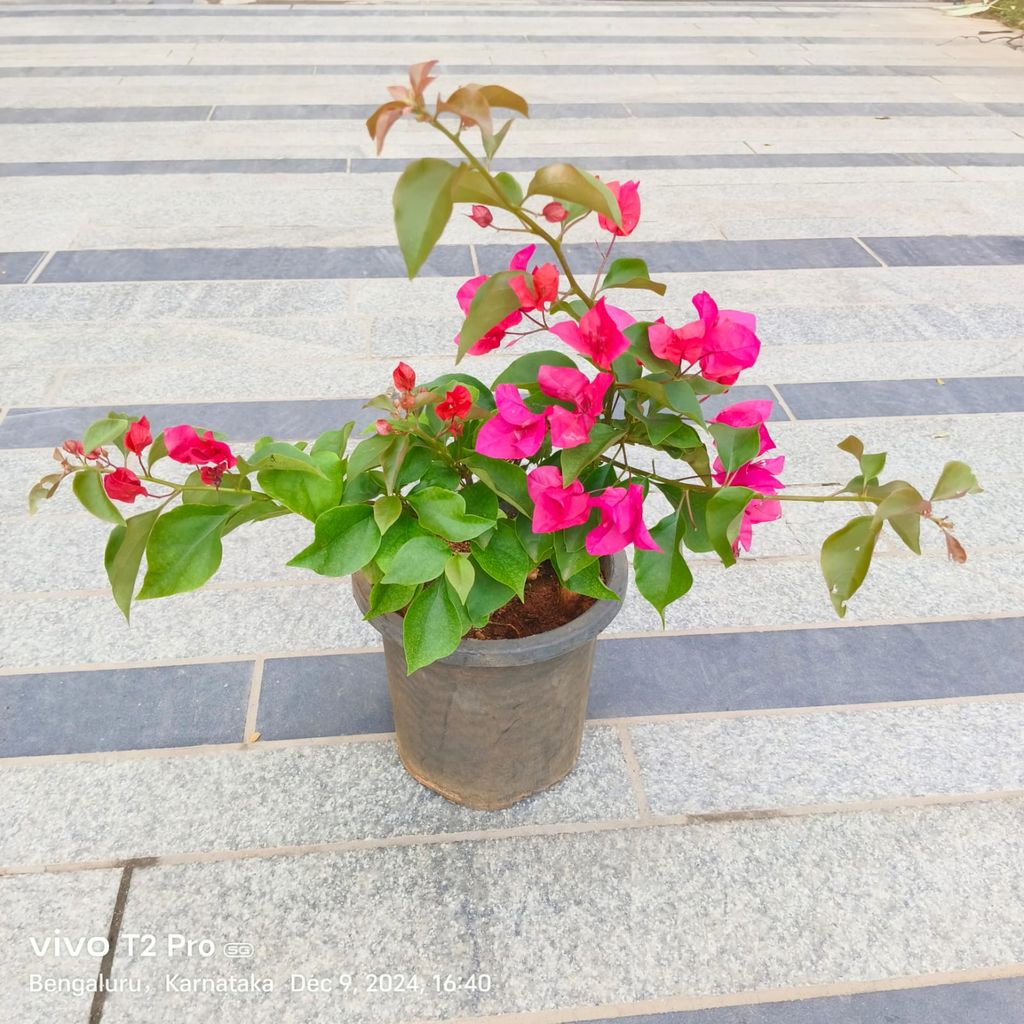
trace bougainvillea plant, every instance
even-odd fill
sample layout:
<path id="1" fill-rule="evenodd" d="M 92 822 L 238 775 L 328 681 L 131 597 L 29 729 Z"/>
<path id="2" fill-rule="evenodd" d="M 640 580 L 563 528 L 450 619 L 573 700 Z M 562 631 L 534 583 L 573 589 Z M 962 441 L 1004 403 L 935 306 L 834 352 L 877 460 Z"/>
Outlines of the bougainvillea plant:
<path id="1" fill-rule="evenodd" d="M 614 598 L 602 579 L 599 558 L 633 547 L 636 588 L 660 612 L 688 592 L 693 581 L 683 551 L 713 552 L 730 567 L 760 524 L 779 519 L 784 501 L 848 502 L 858 514 L 822 543 L 821 564 L 828 593 L 839 616 L 866 576 L 879 535 L 887 526 L 916 554 L 922 521 L 942 531 L 954 561 L 966 556 L 936 505 L 980 489 L 968 466 L 948 462 L 928 497 L 905 480 L 880 480 L 886 458 L 850 436 L 839 444 L 858 464 L 848 484 L 825 494 L 783 494 L 783 462 L 769 431 L 770 401 L 740 401 L 706 417 L 706 399 L 725 393 L 760 354 L 754 315 L 722 308 L 706 291 L 693 297 L 694 314 L 638 321 L 617 303 L 631 291 L 666 292 L 635 255 L 612 259 L 615 242 L 635 231 L 642 208 L 637 181 L 606 181 L 566 162 L 540 167 L 527 185 L 490 167 L 515 118 L 495 128 L 497 110 L 528 116 L 526 100 L 499 85 L 465 85 L 430 107 L 424 95 L 434 61 L 412 67 L 409 87 L 391 87 L 392 98 L 367 121 L 379 153 L 389 129 L 406 114 L 443 134 L 459 154 L 455 162 L 427 156 L 409 164 L 394 191 L 394 220 L 410 278 L 422 267 L 458 205 L 480 229 L 531 235 L 503 270 L 466 281 L 455 294 L 464 317 L 456 342 L 456 362 L 510 346 L 525 336 L 548 335 L 557 346 L 527 352 L 505 367 L 489 387 L 476 376 L 455 371 L 423 384 L 403 361 L 392 372 L 393 390 L 368 403 L 382 414 L 353 448 L 350 423 L 304 444 L 261 438 L 244 458 L 212 431 L 179 424 L 152 437 L 147 418 L 113 412 L 55 451 L 61 469 L 32 488 L 32 508 L 70 476 L 74 493 L 89 512 L 113 526 L 104 556 L 114 598 L 127 618 L 132 602 L 195 590 L 220 567 L 223 536 L 248 523 L 294 514 L 310 520 L 313 539 L 288 564 L 331 577 L 363 572 L 373 584 L 369 616 L 402 611 L 409 672 L 450 654 L 469 630 L 485 626 L 495 611 L 518 597 L 543 563 L 550 563 L 566 590 L 596 598 Z M 588 227 L 602 240 L 599 268 L 586 285 L 571 264 L 564 240 Z M 669 512 L 650 524 L 644 515 L 657 491 Z M 160 467 L 169 463 L 192 470 L 185 478 Z M 470 132 L 479 132 L 480 153 L 469 147 Z M 125 518 L 125 505 L 145 508 Z"/>

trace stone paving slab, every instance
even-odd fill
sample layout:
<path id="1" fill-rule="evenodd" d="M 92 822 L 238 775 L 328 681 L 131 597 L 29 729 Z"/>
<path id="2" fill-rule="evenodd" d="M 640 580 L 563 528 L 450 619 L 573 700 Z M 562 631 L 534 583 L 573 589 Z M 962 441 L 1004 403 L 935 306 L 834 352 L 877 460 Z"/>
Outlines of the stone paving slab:
<path id="1" fill-rule="evenodd" d="M 16 1024 L 84 1024 L 88 1019 L 93 996 L 84 986 L 96 979 L 102 955 L 93 955 L 86 946 L 77 957 L 53 952 L 57 936 L 74 942 L 107 936 L 121 871 L 106 870 L 71 874 L 0 877 L 0 1009 L 0 1019 Z M 32 991 L 32 985 L 43 986 L 48 982 L 64 991 Z M 32 945 L 33 938 L 44 955 L 38 956 Z"/>
<path id="2" fill-rule="evenodd" d="M 167 973 L 227 978 L 254 975 L 276 981 L 278 991 L 244 998 L 209 993 L 110 994 L 105 1005 L 104 1024 L 204 1016 L 224 1021 L 329 1020 L 343 1014 L 353 1024 L 620 1003 L 660 997 L 695 997 L 1003 966 L 1024 958 L 1021 922 L 1021 805 L 1011 801 L 949 807 L 477 842 L 147 868 L 135 872 L 123 924 L 126 932 L 166 931 L 254 944 L 254 958 L 198 965 L 117 957 L 112 975 L 162 986 Z M 284 991 L 290 975 L 337 976 L 344 971 L 355 979 L 349 994 Z M 368 973 L 419 974 L 423 988 L 383 997 L 366 990 Z M 490 975 L 490 991 L 434 992 L 432 974 L 464 976 L 474 972 Z"/>

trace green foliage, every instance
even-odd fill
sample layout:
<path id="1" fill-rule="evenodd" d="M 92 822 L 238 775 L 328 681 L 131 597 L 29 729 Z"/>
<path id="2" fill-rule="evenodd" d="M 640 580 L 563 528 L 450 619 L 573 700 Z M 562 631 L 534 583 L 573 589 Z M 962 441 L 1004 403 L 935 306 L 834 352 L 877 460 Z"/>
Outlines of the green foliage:
<path id="1" fill-rule="evenodd" d="M 650 531 L 653 539 L 663 551 L 637 550 L 634 556 L 634 568 L 637 587 L 640 592 L 658 612 L 664 625 L 664 612 L 666 607 L 687 593 L 692 585 L 694 579 L 680 551 L 686 523 L 684 517 L 677 511 L 665 517 Z"/>
<path id="2" fill-rule="evenodd" d="M 309 460 L 319 472 L 319 476 L 304 470 L 263 470 L 257 474 L 257 480 L 262 490 L 286 507 L 314 523 L 321 513 L 339 504 L 343 494 L 343 468 L 341 460 L 335 451 L 327 450 L 314 451 L 309 456 Z"/>
<path id="3" fill-rule="evenodd" d="M 644 260 L 637 258 L 621 258 L 613 261 L 605 275 L 601 285 L 601 291 L 613 288 L 632 289 L 641 289 L 653 292 L 659 295 L 664 295 L 667 289 L 665 284 L 653 281 L 650 277 L 647 265 Z"/>
<path id="4" fill-rule="evenodd" d="M 121 514 L 106 494 L 99 471 L 92 469 L 84 469 L 75 473 L 72 482 L 73 492 L 85 509 L 100 520 L 122 526 L 124 520 Z"/>
<path id="5" fill-rule="evenodd" d="M 563 481 L 566 486 L 578 478 L 581 472 L 595 461 L 610 447 L 620 442 L 625 435 L 625 428 L 598 422 L 594 424 L 590 434 L 590 441 L 571 449 L 564 449 L 560 454 L 560 463 Z"/>
<path id="6" fill-rule="evenodd" d="M 449 584 L 459 596 L 463 604 L 467 601 L 475 581 L 475 569 L 469 557 L 464 554 L 451 554 L 444 566 L 444 574 Z"/>
<path id="7" fill-rule="evenodd" d="M 409 502 L 416 511 L 421 525 L 427 530 L 453 542 L 467 541 L 494 527 L 495 521 L 466 513 L 466 502 L 461 494 L 435 487 L 431 487 L 410 495 Z"/>
<path id="8" fill-rule="evenodd" d="M 511 278 L 523 276 L 521 271 L 502 271 L 491 276 L 480 285 L 473 297 L 468 314 L 460 332 L 456 360 L 457 362 L 491 329 L 520 307 L 520 300 L 508 283 Z"/>
<path id="9" fill-rule="evenodd" d="M 474 559 L 484 572 L 513 591 L 522 600 L 524 595 L 527 576 L 534 567 L 534 563 L 521 544 L 515 528 L 508 520 L 499 522 L 493 532 L 480 539 L 473 541 L 471 547 Z"/>
<path id="10" fill-rule="evenodd" d="M 457 168 L 446 161 L 434 158 L 422 158 L 411 163 L 402 174 L 394 191 L 393 200 L 395 225 L 399 243 L 410 279 L 416 275 L 445 229 L 452 212 L 452 180 Z"/>
<path id="11" fill-rule="evenodd" d="M 412 675 L 417 669 L 449 655 L 457 648 L 463 635 L 462 618 L 452 598 L 451 590 L 443 578 L 422 589 L 418 596 L 412 601 L 403 619 L 403 640 L 408 674 Z"/>
<path id="12" fill-rule="evenodd" d="M 295 445 L 282 442 L 270 442 L 259 447 L 247 461 L 246 466 L 249 471 L 282 470 L 308 474 L 322 478 L 324 474 L 310 454 Z"/>
<path id="13" fill-rule="evenodd" d="M 160 513 L 158 508 L 130 517 L 123 525 L 115 526 L 110 535 L 105 549 L 104 562 L 114 599 L 126 620 L 130 620 L 130 609 L 141 562 L 154 526 Z"/>
<path id="14" fill-rule="evenodd" d="M 397 551 L 384 575 L 382 583 L 413 585 L 428 582 L 435 579 L 441 575 L 452 552 L 448 544 L 434 536 L 414 537 L 408 541 Z"/>
<path id="15" fill-rule="evenodd" d="M 222 554 L 221 531 L 232 510 L 230 506 L 198 505 L 181 505 L 157 518 L 146 546 L 147 571 L 137 599 L 142 600 L 163 597 L 196 589 L 212 577 L 220 565 Z"/>
<path id="16" fill-rule="evenodd" d="M 867 573 L 882 523 L 876 516 L 860 516 L 854 518 L 824 541 L 821 549 L 820 562 L 832 604 L 840 617 L 845 617 L 848 601 L 861 585 Z"/>
<path id="17" fill-rule="evenodd" d="M 527 196 L 542 195 L 573 203 L 605 216 L 617 225 L 621 226 L 621 214 L 617 200 L 605 184 L 591 174 L 567 163 L 558 163 L 540 168 L 534 175 L 527 190 Z"/>
<path id="18" fill-rule="evenodd" d="M 330 576 L 348 575 L 360 569 L 372 560 L 380 547 L 381 535 L 369 505 L 342 505 L 328 510 L 320 515 L 315 524 L 313 543 L 292 558 L 287 565 L 309 569 L 321 575 Z"/>
<path id="19" fill-rule="evenodd" d="M 946 463 L 931 495 L 931 501 L 947 500 L 982 491 L 973 473 L 967 465 L 962 462 L 952 461 Z"/>

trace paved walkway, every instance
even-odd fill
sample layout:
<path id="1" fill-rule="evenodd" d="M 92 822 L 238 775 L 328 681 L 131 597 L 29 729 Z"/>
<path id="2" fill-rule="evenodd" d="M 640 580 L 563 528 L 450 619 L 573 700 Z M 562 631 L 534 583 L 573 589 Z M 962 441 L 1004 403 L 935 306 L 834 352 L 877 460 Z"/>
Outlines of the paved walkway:
<path id="1" fill-rule="evenodd" d="M 0 517 L 0 1020 L 14 1024 L 302 1024 L 494 1019 L 535 1022 L 618 1019 L 699 1024 L 1014 1024 L 1024 1019 L 1024 556 L 1020 527 L 1024 438 L 1024 54 L 953 37 L 986 26 L 900 0 L 529 5 L 180 6 L 155 4 L 0 5 Z M 440 57 L 448 80 L 498 80 L 537 100 L 536 118 L 514 129 L 504 166 L 521 172 L 560 155 L 610 177 L 639 176 L 646 216 L 631 242 L 668 284 L 677 320 L 698 288 L 759 314 L 765 353 L 739 392 L 778 399 L 777 437 L 791 483 L 837 479 L 850 469 L 834 443 L 853 431 L 891 454 L 892 469 L 929 481 L 947 458 L 969 459 L 987 492 L 956 511 L 971 561 L 952 567 L 934 536 L 920 560 L 887 546 L 843 625 L 833 617 L 816 562 L 816 545 L 835 521 L 815 508 L 760 530 L 754 555 L 729 572 L 695 558 L 696 585 L 661 633 L 651 613 L 632 600 L 602 642 L 581 766 L 562 786 L 504 813 L 476 814 L 431 796 L 402 774 L 393 752 L 377 635 L 358 619 L 346 585 L 283 568 L 307 531 L 282 520 L 232 535 L 218 581 L 201 593 L 138 607 L 129 631 L 105 590 L 102 532 L 63 496 L 30 521 L 23 498 L 57 443 L 112 406 L 148 412 L 154 423 L 217 421 L 242 444 L 266 433 L 305 438 L 353 414 L 403 356 L 425 376 L 450 365 L 457 282 L 508 258 L 461 221 L 414 285 L 402 281 L 388 211 L 397 168 L 432 142 L 402 123 L 376 161 L 360 120 L 410 61 Z M 189 992 L 191 987 L 245 987 L 251 976 L 274 992 Z M 82 985 L 99 972 L 113 991 L 96 996 Z"/>

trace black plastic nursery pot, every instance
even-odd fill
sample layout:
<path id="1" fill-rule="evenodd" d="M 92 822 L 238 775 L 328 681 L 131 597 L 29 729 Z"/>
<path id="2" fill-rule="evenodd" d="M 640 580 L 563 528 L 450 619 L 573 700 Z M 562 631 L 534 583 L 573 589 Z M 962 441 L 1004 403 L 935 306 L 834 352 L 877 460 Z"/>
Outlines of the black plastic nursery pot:
<path id="1" fill-rule="evenodd" d="M 579 755 L 597 637 L 618 614 L 627 583 L 628 563 L 620 553 L 600 559 L 606 584 L 620 600 L 599 600 L 574 620 L 547 632 L 512 640 L 464 640 L 452 654 L 408 675 L 402 643 L 403 618 L 393 612 L 369 620 L 382 636 L 399 756 L 410 776 L 451 801 L 481 810 L 501 809 L 559 782 L 574 767 Z M 369 606 L 370 583 L 358 573 L 351 578 L 355 600 L 364 614 Z"/>

